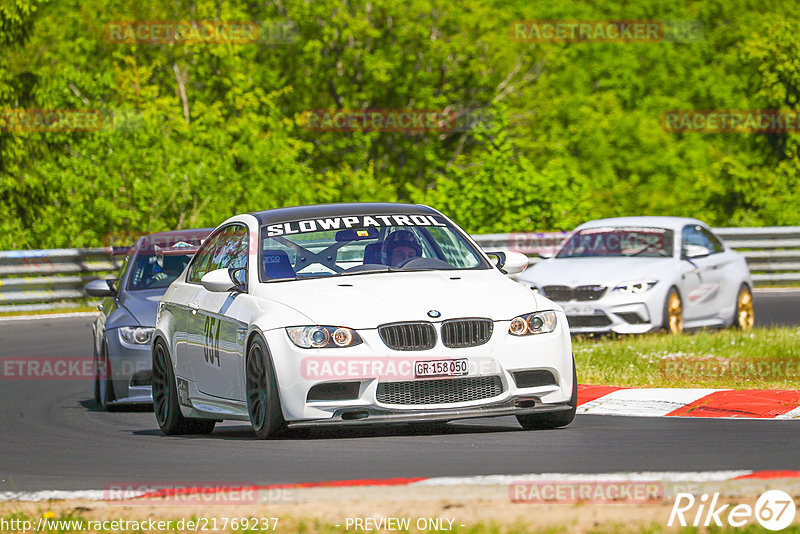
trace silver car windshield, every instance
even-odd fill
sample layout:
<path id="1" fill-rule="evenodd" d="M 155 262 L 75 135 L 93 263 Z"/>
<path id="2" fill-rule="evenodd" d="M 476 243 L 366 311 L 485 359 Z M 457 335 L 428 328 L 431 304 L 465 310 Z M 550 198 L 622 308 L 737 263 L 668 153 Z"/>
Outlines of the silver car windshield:
<path id="1" fill-rule="evenodd" d="M 261 229 L 260 265 L 262 281 L 289 280 L 386 272 L 436 270 L 490 269 L 491 267 L 457 229 L 439 217 L 431 216 L 386 215 L 378 216 L 365 215 L 289 222 L 265 226 Z"/>
<path id="2" fill-rule="evenodd" d="M 660 228 L 642 227 L 619 227 L 615 228 L 592 228 L 579 231 L 573 234 L 564 244 L 556 256 L 558 258 L 599 257 L 669 257 L 673 256 L 674 234 L 672 230 Z"/>

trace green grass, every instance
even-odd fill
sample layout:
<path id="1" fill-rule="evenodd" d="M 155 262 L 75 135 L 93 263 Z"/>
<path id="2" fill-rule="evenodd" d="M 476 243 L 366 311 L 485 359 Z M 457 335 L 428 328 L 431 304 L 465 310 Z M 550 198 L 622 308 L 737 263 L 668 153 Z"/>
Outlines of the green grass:
<path id="1" fill-rule="evenodd" d="M 732 329 L 712 331 L 708 330 L 676 336 L 656 334 L 599 338 L 574 338 L 573 344 L 579 383 L 621 386 L 654 387 L 704 387 L 746 389 L 797 389 L 800 382 L 800 328 L 796 327 L 760 328 L 747 332 Z"/>

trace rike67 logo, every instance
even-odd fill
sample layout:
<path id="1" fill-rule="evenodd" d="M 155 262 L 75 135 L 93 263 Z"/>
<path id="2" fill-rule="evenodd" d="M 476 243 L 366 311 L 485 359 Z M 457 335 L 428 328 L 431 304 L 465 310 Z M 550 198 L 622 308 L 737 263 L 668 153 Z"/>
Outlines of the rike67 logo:
<path id="1" fill-rule="evenodd" d="M 793 522 L 796 514 L 796 506 L 791 496 L 782 490 L 769 490 L 762 494 L 753 506 L 745 504 L 718 504 L 720 493 L 715 493 L 711 496 L 704 494 L 697 499 L 694 495 L 687 493 L 678 493 L 667 523 L 670 527 L 676 523 L 684 527 L 690 524 L 695 527 L 702 526 L 707 527 L 713 524 L 720 527 L 727 525 L 735 527 L 740 527 L 750 524 L 754 521 L 767 530 L 778 531 L 786 528 Z"/>

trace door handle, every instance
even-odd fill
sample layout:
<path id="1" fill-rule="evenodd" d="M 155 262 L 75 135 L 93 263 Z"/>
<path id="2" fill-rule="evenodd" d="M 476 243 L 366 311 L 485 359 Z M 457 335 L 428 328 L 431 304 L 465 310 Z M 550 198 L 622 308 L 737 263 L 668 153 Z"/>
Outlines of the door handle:
<path id="1" fill-rule="evenodd" d="M 189 304 L 189 310 L 190 308 L 192 315 L 196 314 L 199 309 L 199 303 L 198 301 L 194 301 Z"/>

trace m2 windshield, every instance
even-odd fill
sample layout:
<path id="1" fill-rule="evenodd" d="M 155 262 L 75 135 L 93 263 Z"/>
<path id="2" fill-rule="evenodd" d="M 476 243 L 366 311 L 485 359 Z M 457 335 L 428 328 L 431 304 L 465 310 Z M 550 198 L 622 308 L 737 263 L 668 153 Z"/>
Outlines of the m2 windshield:
<path id="1" fill-rule="evenodd" d="M 439 270 L 487 269 L 491 267 L 460 232 L 440 216 L 432 215 L 359 215 L 308 219 L 267 225 L 261 228 L 260 266 L 262 281 L 302 279 L 384 272 Z"/>
<path id="2" fill-rule="evenodd" d="M 668 229 L 643 227 L 639 228 L 629 227 L 618 227 L 616 228 L 592 228 L 579 231 L 573 234 L 565 243 L 557 254 L 556 258 L 597 257 L 668 257 L 673 255 L 673 231 Z"/>

